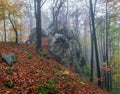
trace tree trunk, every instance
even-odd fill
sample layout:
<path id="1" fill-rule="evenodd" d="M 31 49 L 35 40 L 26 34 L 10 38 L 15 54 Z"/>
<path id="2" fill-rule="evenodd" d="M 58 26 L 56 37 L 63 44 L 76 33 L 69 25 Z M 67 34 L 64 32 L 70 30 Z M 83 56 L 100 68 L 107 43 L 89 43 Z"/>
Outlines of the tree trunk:
<path id="1" fill-rule="evenodd" d="M 108 0 L 106 0 L 106 59 L 107 67 L 110 67 L 109 59 L 108 52 L 109 54 L 108 48 L 109 50 L 109 21 L 108 8 Z M 110 86 L 111 82 L 110 84 L 111 75 L 110 77 L 110 72 L 108 72 L 106 73 L 106 77 L 107 81 L 106 79 L 106 85 L 107 91 L 110 91 L 111 86 L 110 88 Z"/>
<path id="2" fill-rule="evenodd" d="M 9 15 L 9 19 L 12 26 L 14 30 L 16 38 L 15 39 L 15 43 L 18 43 L 18 33 L 16 28 L 10 17 L 10 13 Z"/>
<path id="3" fill-rule="evenodd" d="M 6 24 L 5 19 L 3 20 L 4 24 L 4 42 L 6 42 Z"/>
<path id="4" fill-rule="evenodd" d="M 93 82 L 93 67 L 94 63 L 93 58 L 93 52 L 94 54 L 93 49 L 93 38 L 91 34 L 91 72 L 90 77 L 90 81 Z"/>
<path id="5" fill-rule="evenodd" d="M 99 60 L 98 50 L 97 43 L 96 33 L 95 26 L 95 21 L 94 17 L 93 8 L 92 0 L 89 0 L 90 7 L 91 15 L 91 20 L 93 33 L 93 38 L 95 47 L 96 61 L 97 71 L 98 85 L 101 86 L 101 81 L 99 80 L 101 77 L 100 67 L 99 63 L 100 65 Z"/>
<path id="6" fill-rule="evenodd" d="M 93 50 L 94 52 L 93 47 L 93 35 L 91 27 L 91 23 L 90 22 L 90 27 L 91 39 L 91 70 L 90 77 L 90 81 L 93 82 L 93 67 L 94 63 L 93 58 L 93 52 L 94 54 Z"/>
<path id="7" fill-rule="evenodd" d="M 41 36 L 42 38 L 41 33 L 42 29 L 41 28 L 41 0 L 36 0 L 36 11 L 35 9 L 36 13 L 35 11 L 36 15 L 36 50 L 37 52 L 42 51 L 42 45 Z"/>
<path id="8" fill-rule="evenodd" d="M 17 30 L 14 30 L 15 32 L 16 37 L 15 42 L 16 43 L 18 43 L 18 34 Z"/>
<path id="9" fill-rule="evenodd" d="M 90 29 L 91 41 L 91 62 L 90 60 L 91 66 L 90 79 L 91 82 L 93 82 L 93 76 L 94 70 L 93 72 L 94 61 L 93 54 L 94 56 L 94 51 L 93 46 L 94 48 L 94 44 L 93 41 L 94 43 L 93 38 L 93 34 L 91 21 L 90 12 L 89 10 L 89 17 L 90 23 L 89 21 Z M 95 10 L 95 9 L 94 8 L 94 10 Z M 94 11 L 94 13 L 95 13 L 95 12 Z"/>

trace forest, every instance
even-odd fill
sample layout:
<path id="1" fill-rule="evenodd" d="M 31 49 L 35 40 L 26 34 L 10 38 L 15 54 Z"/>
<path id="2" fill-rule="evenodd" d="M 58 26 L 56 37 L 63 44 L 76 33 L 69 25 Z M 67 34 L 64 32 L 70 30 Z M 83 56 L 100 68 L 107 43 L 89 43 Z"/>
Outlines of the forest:
<path id="1" fill-rule="evenodd" d="M 0 0 L 0 94 L 120 94 L 120 31 L 120 0 Z"/>

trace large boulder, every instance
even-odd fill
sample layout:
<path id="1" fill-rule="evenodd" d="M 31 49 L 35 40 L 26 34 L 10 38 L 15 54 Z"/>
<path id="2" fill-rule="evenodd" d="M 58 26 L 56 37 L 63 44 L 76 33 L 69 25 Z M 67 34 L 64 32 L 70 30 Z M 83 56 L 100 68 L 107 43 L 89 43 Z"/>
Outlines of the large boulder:
<path id="1" fill-rule="evenodd" d="M 6 54 L 2 54 L 2 58 L 7 64 L 7 65 L 11 66 L 18 61 L 18 59 L 14 53 L 8 53 Z"/>
<path id="2" fill-rule="evenodd" d="M 49 45 L 49 49 L 50 51 L 59 62 L 65 66 L 68 67 L 74 66 L 75 67 L 77 72 L 79 72 L 79 71 L 82 65 L 83 67 L 84 63 L 84 59 L 81 52 L 81 49 L 77 40 L 73 39 L 70 39 L 65 36 L 66 35 L 58 34 L 57 33 L 52 37 L 51 41 Z"/>

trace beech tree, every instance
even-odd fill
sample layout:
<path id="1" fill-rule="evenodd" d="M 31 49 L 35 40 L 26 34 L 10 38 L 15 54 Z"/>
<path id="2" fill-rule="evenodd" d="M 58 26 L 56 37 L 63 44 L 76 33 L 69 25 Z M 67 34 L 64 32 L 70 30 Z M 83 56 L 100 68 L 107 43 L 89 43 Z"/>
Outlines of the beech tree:
<path id="1" fill-rule="evenodd" d="M 10 2 L 9 0 L 1 0 L 0 2 L 1 8 L 0 6 L 1 13 L 0 11 L 1 19 L 2 21 L 3 19 L 4 26 L 3 24 L 4 28 L 4 33 L 5 31 L 4 35 L 4 39 L 6 42 L 6 30 L 7 32 L 6 27 L 6 21 L 10 20 L 8 21 L 10 22 L 12 29 L 13 27 L 13 29 L 15 33 L 16 39 L 15 37 L 15 42 L 18 43 L 18 32 L 20 28 L 20 24 L 19 21 L 22 16 L 21 14 L 23 13 L 22 10 L 23 7 L 27 5 L 23 2 L 19 0 L 15 1 L 11 3 Z"/>
<path id="2" fill-rule="evenodd" d="M 41 20 L 41 8 L 44 4 L 46 1 L 47 0 L 41 1 L 43 0 L 34 0 L 35 16 L 36 20 L 36 50 L 39 54 L 40 51 L 42 51 L 42 33 Z"/>
<path id="3" fill-rule="evenodd" d="M 100 82 L 101 77 L 100 66 L 99 57 L 97 43 L 96 33 L 95 24 L 95 20 L 94 16 L 95 18 L 93 8 L 92 0 L 89 0 L 90 8 L 90 14 L 92 27 L 93 32 L 92 36 L 94 44 L 95 49 L 96 61 L 97 71 L 98 85 L 101 86 L 101 80 Z"/>
<path id="4" fill-rule="evenodd" d="M 35 10 L 36 24 L 36 50 L 37 52 L 42 51 L 42 46 L 41 41 L 42 43 L 41 38 L 42 37 L 41 34 L 42 29 L 41 26 L 41 4 L 42 0 L 34 0 L 34 2 L 35 6 L 34 4 Z"/>

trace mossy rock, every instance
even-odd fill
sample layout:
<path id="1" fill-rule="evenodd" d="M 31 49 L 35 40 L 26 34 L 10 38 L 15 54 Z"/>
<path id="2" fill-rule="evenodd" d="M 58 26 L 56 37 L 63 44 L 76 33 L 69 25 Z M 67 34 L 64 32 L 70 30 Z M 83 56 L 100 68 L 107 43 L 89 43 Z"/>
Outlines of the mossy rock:
<path id="1" fill-rule="evenodd" d="M 8 66 L 11 66 L 18 61 L 18 60 L 17 56 L 13 53 L 10 53 L 6 54 L 2 54 L 2 59 L 6 62 Z"/>

